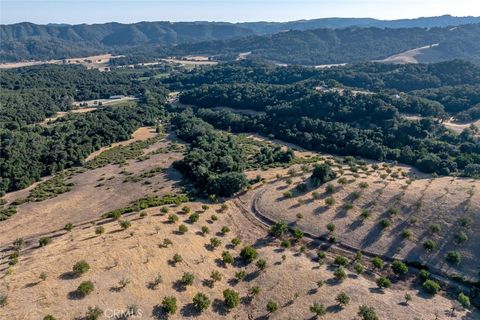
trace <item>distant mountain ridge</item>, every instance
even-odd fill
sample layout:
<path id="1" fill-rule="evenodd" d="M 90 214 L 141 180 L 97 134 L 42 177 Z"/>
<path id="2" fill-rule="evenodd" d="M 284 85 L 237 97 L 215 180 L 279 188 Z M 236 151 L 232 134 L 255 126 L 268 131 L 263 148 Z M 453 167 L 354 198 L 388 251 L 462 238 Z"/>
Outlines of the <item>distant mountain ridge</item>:
<path id="1" fill-rule="evenodd" d="M 383 59 L 389 56 L 420 47 L 435 45 L 422 51 L 418 59 L 422 62 L 434 62 L 453 59 L 463 59 L 480 63 L 480 23 L 453 27 L 417 28 L 400 28 L 352 27 L 341 29 L 319 29 L 300 31 L 295 30 L 260 36 L 254 36 L 218 41 L 203 42 L 177 46 L 168 53 L 177 55 L 190 54 L 198 54 L 214 56 L 218 59 L 230 60 L 242 52 L 250 52 L 248 59 L 263 59 L 279 63 L 313 65 L 362 62 Z"/>
<path id="2" fill-rule="evenodd" d="M 406 28 L 419 27 L 424 28 L 441 27 L 456 26 L 460 25 L 480 23 L 480 17 L 469 16 L 467 17 L 457 17 L 448 15 L 433 17 L 423 17 L 412 19 L 386 20 L 382 20 L 371 18 L 325 18 L 306 20 L 300 20 L 288 22 L 260 22 L 238 23 L 238 25 L 251 30 L 258 35 L 269 34 L 287 30 L 304 30 L 324 28 L 344 28 L 356 26 L 363 27 L 392 28 Z"/>
<path id="3" fill-rule="evenodd" d="M 117 47 L 127 47 L 151 44 L 166 46 L 203 41 L 222 40 L 248 36 L 254 34 L 251 30 L 228 23 L 182 22 L 171 23 L 167 22 L 141 22 L 132 24 L 110 23 L 89 25 L 85 24 L 77 25 L 41 25 L 25 22 L 11 25 L 0 25 L 0 61 L 15 61 L 33 59 L 61 58 L 101 53 Z"/>
<path id="4" fill-rule="evenodd" d="M 272 39 L 284 39 L 282 31 L 299 32 L 299 40 L 302 45 L 309 47 L 316 44 L 305 43 L 308 39 L 304 37 L 313 29 L 370 28 L 391 28 L 400 29 L 413 27 L 418 28 L 454 27 L 467 24 L 480 23 L 480 17 L 463 17 L 441 16 L 415 19 L 389 20 L 379 20 L 368 18 L 327 18 L 286 22 L 254 22 L 244 23 L 210 22 L 201 21 L 195 22 L 141 22 L 130 24 L 124 24 L 115 22 L 89 25 L 85 24 L 74 25 L 58 24 L 39 25 L 27 22 L 8 25 L 0 25 L 0 62 L 13 61 L 69 58 L 102 53 L 107 51 L 119 53 L 128 49 L 129 51 L 154 47 L 163 47 L 182 46 L 196 48 L 195 43 L 214 43 L 214 46 L 229 47 L 229 44 L 241 43 L 263 40 L 254 36 L 268 36 L 264 40 L 270 43 Z M 320 39 L 315 36 L 309 36 L 310 40 L 326 42 L 330 40 Z M 433 44 L 421 42 L 423 46 Z M 398 51 L 385 50 L 389 52 L 398 53 Z M 412 49 L 411 46 L 402 49 Z"/>

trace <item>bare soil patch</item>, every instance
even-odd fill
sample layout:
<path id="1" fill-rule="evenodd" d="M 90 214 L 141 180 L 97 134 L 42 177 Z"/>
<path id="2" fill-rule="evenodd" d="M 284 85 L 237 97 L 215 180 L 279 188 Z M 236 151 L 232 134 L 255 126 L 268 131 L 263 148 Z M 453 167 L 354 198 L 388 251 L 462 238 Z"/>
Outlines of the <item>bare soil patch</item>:
<path id="1" fill-rule="evenodd" d="M 105 54 L 101 55 L 97 55 L 85 57 L 65 59 L 66 60 L 52 60 L 32 61 L 28 61 L 9 63 L 0 63 L 0 69 L 5 69 L 25 67 L 37 65 L 48 64 L 81 64 L 87 67 L 87 68 L 104 69 L 110 60 L 111 59 L 121 57 L 123 56 L 114 56 L 110 54 Z"/>

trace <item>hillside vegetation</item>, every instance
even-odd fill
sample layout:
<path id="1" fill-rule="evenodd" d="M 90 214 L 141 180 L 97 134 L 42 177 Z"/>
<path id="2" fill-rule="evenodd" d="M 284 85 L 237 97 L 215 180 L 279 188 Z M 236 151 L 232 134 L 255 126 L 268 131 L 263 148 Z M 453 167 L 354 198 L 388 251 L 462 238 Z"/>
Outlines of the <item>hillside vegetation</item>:
<path id="1" fill-rule="evenodd" d="M 475 64 L 457 60 L 428 65 L 392 66 L 370 63 L 320 70 L 309 67 L 282 67 L 249 61 L 208 66 L 178 66 L 164 62 L 101 72 L 73 66 L 27 67 L 1 73 L 0 81 L 10 99 L 0 112 L 0 251 L 0 319 L 153 319 L 270 319 L 302 318 L 382 320 L 396 318 L 400 320 L 440 318 L 478 320 L 480 303 L 478 266 L 480 142 L 478 129 L 473 124 L 459 133 L 447 129 L 443 123 L 475 108 L 479 72 Z M 134 95 L 136 99 L 107 105 L 76 100 L 82 112 L 72 113 L 74 99 L 99 99 L 112 93 Z M 65 116 L 54 118 L 57 110 L 69 110 Z"/>
<path id="2" fill-rule="evenodd" d="M 435 105 L 435 101 L 421 100 L 415 96 L 395 97 L 390 91 L 377 94 L 332 87 L 316 91 L 314 79 L 327 77 L 340 80 L 350 70 L 320 71 L 313 77 L 310 70 L 304 71 L 309 81 L 293 83 L 288 85 L 258 84 L 254 82 L 256 77 L 243 76 L 251 70 L 256 74 L 255 67 L 247 66 L 245 70 L 241 65 L 231 66 L 226 65 L 207 70 L 205 75 L 193 75 L 179 80 L 184 86 L 192 82 L 209 82 L 213 73 L 223 73 L 230 74 L 232 68 L 237 68 L 238 72 L 232 77 L 244 77 L 231 84 L 229 77 L 223 78 L 224 84 L 205 84 L 182 93 L 179 101 L 185 104 L 197 106 L 196 115 L 222 129 L 228 129 L 238 132 L 258 132 L 297 144 L 308 149 L 344 155 L 362 156 L 370 159 L 381 160 L 389 159 L 413 165 L 425 172 L 435 172 L 442 175 L 455 174 L 474 176 L 479 175 L 480 151 L 480 142 L 477 136 L 478 128 L 468 129 L 459 135 L 449 131 L 433 118 L 427 118 L 416 121 L 408 120 L 401 116 L 401 112 L 425 112 L 425 106 Z M 437 85 L 455 83 L 457 79 L 462 79 L 460 83 L 478 82 L 478 73 L 472 72 L 472 77 L 467 76 L 470 70 L 466 68 L 465 78 L 448 78 L 442 77 L 448 69 L 447 63 L 437 65 L 417 66 L 408 70 L 404 66 L 396 80 L 391 79 L 391 86 L 414 88 L 417 83 L 421 86 L 425 85 L 424 77 L 429 78 Z M 278 83 L 278 74 L 285 74 L 283 68 L 265 70 L 260 66 L 257 77 L 264 77 L 266 82 Z M 365 65 L 363 70 L 384 81 L 388 87 L 387 78 L 392 78 L 392 72 L 382 72 L 382 65 L 377 72 L 376 65 Z M 261 112 L 256 114 L 235 114 L 236 111 L 208 109 L 212 107 L 227 107 L 235 109 L 252 109 Z M 443 105 L 439 105 L 435 115 L 439 116 L 452 109 L 442 110 Z M 356 70 L 361 80 L 368 77 L 360 67 Z M 458 71 L 461 63 L 452 62 Z M 414 101 L 418 101 L 416 109 L 411 109 Z M 290 81 L 298 80 L 298 72 Z M 360 79 L 359 86 L 363 85 Z M 430 73 L 426 73 L 425 67 Z M 442 92 L 448 93 L 448 89 Z"/>
<path id="3" fill-rule="evenodd" d="M 254 59 L 258 58 L 289 64 L 306 64 L 311 65 L 335 63 L 346 63 L 380 59 L 409 50 L 435 44 L 439 45 L 423 51 L 419 59 L 428 62 L 458 58 L 479 61 L 480 53 L 480 25 L 477 18 L 466 18 L 440 17 L 436 19 L 401 20 L 393 21 L 361 20 L 321 20 L 281 23 L 243 23 L 237 24 L 214 22 L 141 22 L 133 24 L 112 23 L 88 25 L 39 25 L 28 23 L 0 26 L 0 34 L 2 41 L 0 47 L 0 62 L 10 61 L 60 59 L 86 56 L 108 52 L 127 55 L 132 61 L 145 62 L 167 56 L 178 55 L 206 54 L 219 59 L 233 60 L 242 52 L 252 52 L 248 57 Z"/>
<path id="4" fill-rule="evenodd" d="M 416 48 L 435 44 L 439 45 L 428 50 L 435 51 L 434 58 L 427 60 L 428 62 L 458 58 L 468 59 L 479 62 L 480 53 L 480 23 L 453 28 L 410 28 L 390 29 L 353 27 L 342 29 L 319 29 L 300 31 L 291 31 L 263 36 L 256 36 L 220 41 L 203 42 L 195 44 L 179 46 L 172 52 L 184 54 L 192 53 L 216 55 L 220 58 L 229 59 L 241 52 L 250 52 L 249 59 L 259 58 L 281 63 L 313 65 L 360 62 L 364 61 L 382 59 L 394 54 Z"/>

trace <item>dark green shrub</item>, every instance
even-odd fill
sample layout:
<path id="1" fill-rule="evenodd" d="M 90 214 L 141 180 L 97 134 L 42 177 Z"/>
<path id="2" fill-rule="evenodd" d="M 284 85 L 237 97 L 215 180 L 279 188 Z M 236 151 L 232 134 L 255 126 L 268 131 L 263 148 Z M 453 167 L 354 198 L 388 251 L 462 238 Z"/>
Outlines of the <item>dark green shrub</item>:
<path id="1" fill-rule="evenodd" d="M 369 307 L 366 305 L 361 305 L 357 314 L 357 315 L 361 317 L 362 320 L 379 320 L 379 319 L 374 308 L 373 307 Z"/>
<path id="2" fill-rule="evenodd" d="M 327 314 L 327 311 L 324 305 L 316 302 L 311 306 L 310 307 L 310 311 L 317 317 L 321 317 Z"/>
<path id="3" fill-rule="evenodd" d="M 241 243 L 241 240 L 238 238 L 236 237 L 232 239 L 231 242 L 233 245 L 234 246 L 236 247 L 237 246 Z"/>
<path id="4" fill-rule="evenodd" d="M 266 311 L 267 309 L 268 313 L 272 313 L 278 310 L 278 305 L 277 303 L 273 301 L 269 301 L 266 306 Z"/>
<path id="5" fill-rule="evenodd" d="M 80 260 L 74 264 L 72 268 L 73 272 L 76 276 L 79 276 L 89 271 L 90 267 L 88 263 L 84 260 Z"/>
<path id="6" fill-rule="evenodd" d="M 371 261 L 375 268 L 379 269 L 383 269 L 384 263 L 382 259 L 378 257 L 373 257 Z"/>
<path id="7" fill-rule="evenodd" d="M 221 229 L 221 233 L 224 235 L 230 232 L 230 228 L 226 226 L 223 226 Z"/>
<path id="8" fill-rule="evenodd" d="M 223 291 L 224 302 L 227 308 L 231 309 L 236 307 L 238 306 L 240 302 L 240 298 L 238 292 L 235 291 L 231 289 L 227 289 Z"/>
<path id="9" fill-rule="evenodd" d="M 335 279 L 336 278 L 338 281 L 342 281 L 346 279 L 347 277 L 347 275 L 345 271 L 342 267 L 338 267 L 334 272 Z"/>
<path id="10" fill-rule="evenodd" d="M 285 239 L 281 241 L 281 247 L 285 248 L 286 249 L 290 248 L 291 246 L 291 241 L 287 239 Z"/>
<path id="11" fill-rule="evenodd" d="M 328 223 L 327 225 L 327 229 L 330 233 L 334 232 L 335 228 L 336 228 L 335 224 L 331 223 Z"/>
<path id="12" fill-rule="evenodd" d="M 459 252 L 455 251 L 448 251 L 446 257 L 447 262 L 448 262 L 451 264 L 457 265 L 460 264 L 461 260 L 461 256 Z"/>
<path id="13" fill-rule="evenodd" d="M 176 223 L 179 219 L 177 215 L 175 214 L 170 214 L 168 217 L 168 221 L 171 223 Z"/>
<path id="14" fill-rule="evenodd" d="M 210 300 L 205 294 L 201 293 L 197 293 L 193 298 L 192 302 L 194 306 L 199 312 L 203 312 L 205 310 L 210 306 L 211 302 Z"/>
<path id="15" fill-rule="evenodd" d="M 266 260 L 262 259 L 259 259 L 256 263 L 257 268 L 262 271 L 266 269 L 267 268 L 267 264 Z"/>
<path id="16" fill-rule="evenodd" d="M 430 278 L 430 274 L 427 270 L 423 269 L 421 269 L 419 273 L 419 278 L 424 281 Z"/>
<path id="17" fill-rule="evenodd" d="M 408 268 L 406 264 L 400 261 L 396 260 L 392 263 L 391 267 L 394 273 L 398 275 L 403 275 L 407 273 L 408 272 Z"/>
<path id="18" fill-rule="evenodd" d="M 190 215 L 189 218 L 190 223 L 194 223 L 198 221 L 199 219 L 199 215 L 198 213 L 194 213 Z"/>
<path id="19" fill-rule="evenodd" d="M 345 266 L 349 263 L 349 259 L 343 256 L 337 256 L 334 261 L 334 263 L 341 266 Z"/>
<path id="20" fill-rule="evenodd" d="M 131 225 L 130 221 L 126 220 L 123 220 L 119 221 L 119 223 L 120 227 L 124 230 L 128 229 Z"/>
<path id="21" fill-rule="evenodd" d="M 434 295 L 439 292 L 441 288 L 439 284 L 433 280 L 431 280 L 429 279 L 424 282 L 422 286 L 424 290 L 425 291 L 430 294 Z"/>
<path id="22" fill-rule="evenodd" d="M 428 240 L 424 242 L 424 247 L 426 250 L 433 251 L 436 247 L 436 243 L 431 239 Z"/>
<path id="23" fill-rule="evenodd" d="M 468 241 L 468 237 L 466 233 L 462 231 L 460 231 L 456 233 L 454 237 L 456 242 L 459 244 L 462 244 Z"/>
<path id="24" fill-rule="evenodd" d="M 172 315 L 176 313 L 177 309 L 177 300 L 175 297 L 171 296 L 168 296 L 164 298 L 161 305 L 163 309 L 167 314 L 171 314 Z"/>
<path id="25" fill-rule="evenodd" d="M 220 246 L 221 244 L 221 240 L 215 237 L 212 237 L 210 240 L 210 245 L 212 248 L 216 248 Z"/>
<path id="26" fill-rule="evenodd" d="M 183 260 L 182 256 L 178 254 L 174 254 L 173 258 L 172 259 L 175 264 L 178 263 L 182 262 Z"/>
<path id="27" fill-rule="evenodd" d="M 297 240 L 299 240 L 303 238 L 304 237 L 304 233 L 299 229 L 295 229 L 292 231 L 293 237 Z"/>
<path id="28" fill-rule="evenodd" d="M 458 295 L 457 301 L 465 308 L 469 308 L 471 305 L 470 298 L 462 292 Z"/>
<path id="29" fill-rule="evenodd" d="M 102 226 L 97 226 L 95 230 L 95 234 L 100 235 L 104 233 L 105 232 L 105 228 Z"/>
<path id="30" fill-rule="evenodd" d="M 283 236 L 283 235 L 287 233 L 288 229 L 287 225 L 285 222 L 281 221 L 273 225 L 270 229 L 270 233 L 274 236 L 278 238 Z"/>
<path id="31" fill-rule="evenodd" d="M 360 264 L 356 264 L 354 268 L 357 274 L 360 274 L 364 272 L 365 271 L 365 267 L 364 266 Z"/>
<path id="32" fill-rule="evenodd" d="M 387 278 L 383 276 L 380 276 L 376 281 L 377 286 L 380 288 L 389 288 L 391 285 L 391 281 Z"/>
<path id="33" fill-rule="evenodd" d="M 232 256 L 228 251 L 224 251 L 222 254 L 222 261 L 226 264 L 232 264 L 234 260 Z"/>
<path id="34" fill-rule="evenodd" d="M 336 296 L 336 300 L 338 304 L 342 306 L 346 306 L 350 301 L 350 297 L 344 292 L 342 292 Z"/>
<path id="35" fill-rule="evenodd" d="M 186 225 L 182 224 L 180 224 L 178 228 L 178 232 L 181 234 L 186 234 L 184 233 L 188 232 L 188 227 Z"/>
<path id="36" fill-rule="evenodd" d="M 256 249 L 250 246 L 247 246 L 243 248 L 240 253 L 240 256 L 245 262 L 250 263 L 254 261 L 258 256 Z"/>
<path id="37" fill-rule="evenodd" d="M 100 318 L 103 314 L 104 313 L 102 309 L 101 309 L 97 306 L 93 307 L 88 307 L 88 309 L 86 313 L 85 320 L 96 320 Z"/>
<path id="38" fill-rule="evenodd" d="M 247 273 L 243 270 L 239 271 L 235 273 L 235 278 L 240 281 L 241 280 L 242 280 L 246 277 Z"/>
<path id="39" fill-rule="evenodd" d="M 195 277 L 194 276 L 192 273 L 187 272 L 183 274 L 181 280 L 182 284 L 186 286 L 192 285 Z"/>
<path id="40" fill-rule="evenodd" d="M 39 240 L 39 246 L 42 247 L 43 247 L 51 243 L 52 241 L 53 240 L 49 237 L 41 237 Z"/>
<path id="41" fill-rule="evenodd" d="M 94 289 L 94 285 L 93 282 L 89 281 L 83 281 L 78 287 L 76 291 L 77 293 L 80 297 L 84 297 L 91 293 Z"/>

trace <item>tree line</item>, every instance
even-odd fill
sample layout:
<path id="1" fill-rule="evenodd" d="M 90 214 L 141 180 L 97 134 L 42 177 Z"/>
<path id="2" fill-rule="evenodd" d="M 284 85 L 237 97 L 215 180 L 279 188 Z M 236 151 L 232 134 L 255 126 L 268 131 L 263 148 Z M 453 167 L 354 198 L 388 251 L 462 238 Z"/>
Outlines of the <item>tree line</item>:
<path id="1" fill-rule="evenodd" d="M 154 80 L 138 82 L 131 76 L 113 73 L 102 73 L 96 70 L 88 70 L 80 66 L 54 66 L 50 65 L 4 71 L 0 72 L 0 84 L 4 89 L 0 94 L 2 101 L 0 112 L 0 193 L 21 189 L 38 180 L 43 176 L 52 174 L 69 167 L 81 165 L 83 160 L 92 152 L 102 147 L 118 141 L 129 139 L 134 130 L 141 126 L 155 124 L 157 119 L 164 115 L 163 103 L 167 92 Z M 93 99 L 107 97 L 112 94 L 131 94 L 140 97 L 139 103 L 122 106 L 102 108 L 93 112 L 66 116 L 49 125 L 34 124 L 59 111 L 70 110 L 72 99 Z"/>
<path id="2" fill-rule="evenodd" d="M 290 100 L 283 97 L 283 91 L 279 89 L 279 97 L 270 101 L 284 101 L 279 104 L 252 105 L 251 109 L 263 109 L 264 113 L 249 115 L 236 113 L 226 110 L 216 110 L 205 108 L 196 108 L 196 115 L 219 128 L 240 132 L 261 132 L 312 150 L 322 151 L 336 154 L 360 156 L 377 160 L 394 160 L 413 165 L 425 172 L 434 172 L 445 175 L 457 173 L 472 175 L 479 175 L 477 164 L 480 163 L 480 143 L 474 132 L 468 131 L 458 135 L 445 129 L 437 120 L 430 118 L 413 121 L 403 119 L 395 106 L 382 99 L 382 95 L 368 94 L 356 94 L 346 91 L 342 93 L 334 92 L 323 93 L 312 90 L 304 90 L 302 97 Z M 210 96 L 209 86 L 183 92 L 180 101 L 187 101 L 193 105 L 198 100 L 202 106 L 217 106 L 219 101 L 226 107 L 238 108 L 237 101 L 242 101 L 238 89 L 239 84 L 229 85 L 212 85 L 213 96 Z M 263 97 L 274 94 L 275 89 L 263 94 L 262 89 L 268 91 L 270 87 L 260 86 L 255 90 Z M 245 91 L 253 84 L 245 84 Z"/>

